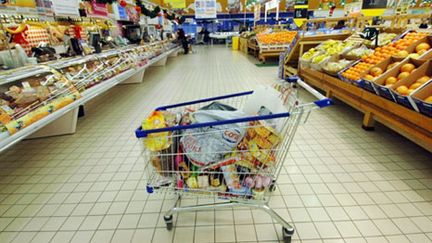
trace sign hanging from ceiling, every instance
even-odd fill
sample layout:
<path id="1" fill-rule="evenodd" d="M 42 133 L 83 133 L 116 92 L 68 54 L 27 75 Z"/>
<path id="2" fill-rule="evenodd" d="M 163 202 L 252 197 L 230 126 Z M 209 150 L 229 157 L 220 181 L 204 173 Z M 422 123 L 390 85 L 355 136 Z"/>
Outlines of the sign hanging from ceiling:
<path id="1" fill-rule="evenodd" d="M 108 15 L 108 10 L 106 6 L 106 4 L 98 3 L 95 2 L 97 1 L 92 1 L 91 3 L 89 2 L 84 2 L 87 16 L 92 17 L 107 17 Z"/>
<path id="2" fill-rule="evenodd" d="M 195 0 L 195 18 L 198 19 L 203 19 L 216 18 L 217 14 L 216 9 L 216 0 Z"/>
<path id="3" fill-rule="evenodd" d="M 182 9 L 186 8 L 186 1 L 184 0 L 168 0 L 167 3 L 171 5 L 171 8 L 176 9 Z"/>
<path id="4" fill-rule="evenodd" d="M 228 0 L 227 3 L 228 3 L 227 8 L 228 12 L 231 14 L 235 14 L 240 12 L 241 10 L 241 5 L 240 0 Z"/>
<path id="5" fill-rule="evenodd" d="M 254 21 L 258 21 L 260 20 L 261 12 L 261 4 L 257 3 L 259 4 L 254 5 Z"/>
<path id="6" fill-rule="evenodd" d="M 54 0 L 56 1 L 52 1 L 52 8 L 55 15 L 62 16 L 80 16 L 79 13 L 79 4 L 78 0 Z"/>

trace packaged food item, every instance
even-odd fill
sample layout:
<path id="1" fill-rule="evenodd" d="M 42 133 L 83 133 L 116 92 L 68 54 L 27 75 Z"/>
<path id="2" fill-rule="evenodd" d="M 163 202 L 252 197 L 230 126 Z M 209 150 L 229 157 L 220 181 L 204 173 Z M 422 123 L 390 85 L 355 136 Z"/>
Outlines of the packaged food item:
<path id="1" fill-rule="evenodd" d="M 223 166 L 225 166 L 236 163 L 238 160 L 238 158 L 236 157 L 229 157 L 229 158 L 219 161 L 216 162 L 200 168 L 202 171 L 207 170 L 214 170 L 219 168 Z"/>
<path id="2" fill-rule="evenodd" d="M 197 177 L 198 185 L 200 189 L 207 189 L 205 188 L 209 187 L 209 179 L 208 175 L 201 175 Z"/>
<path id="3" fill-rule="evenodd" d="M 154 133 L 150 134 L 145 138 L 143 139 L 144 143 L 144 146 L 151 151 L 160 151 L 169 147 L 171 144 L 168 138 L 169 133 L 167 132 L 162 132 L 158 133 Z M 166 126 L 164 117 L 163 112 L 159 111 L 153 111 L 150 116 L 143 121 L 142 125 L 142 129 L 145 130 L 157 129 L 161 128 L 165 128 Z"/>
<path id="4" fill-rule="evenodd" d="M 198 189 L 199 187 L 199 186 L 198 182 L 197 177 L 193 176 L 191 177 L 189 177 L 186 181 L 187 186 L 191 189 Z"/>
<path id="5" fill-rule="evenodd" d="M 221 169 L 223 173 L 226 184 L 230 192 L 237 194 L 246 194 L 249 190 L 248 188 L 241 185 L 240 181 L 240 177 L 238 176 L 236 166 L 233 164 L 221 167 Z"/>

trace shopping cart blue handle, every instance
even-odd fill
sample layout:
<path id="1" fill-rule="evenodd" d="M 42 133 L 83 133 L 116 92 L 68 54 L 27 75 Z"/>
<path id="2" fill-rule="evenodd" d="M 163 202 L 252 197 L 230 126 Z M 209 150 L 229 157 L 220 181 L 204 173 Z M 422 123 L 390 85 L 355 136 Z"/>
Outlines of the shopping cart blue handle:
<path id="1" fill-rule="evenodd" d="M 321 108 L 332 105 L 333 103 L 333 101 L 329 98 L 323 95 L 312 87 L 299 78 L 298 76 L 294 75 L 286 78 L 285 81 L 289 82 L 290 83 L 296 83 L 298 84 L 307 91 L 314 96 L 319 99 L 313 102 L 314 103 L 319 107 Z"/>
<path id="2" fill-rule="evenodd" d="M 221 96 L 212 97 L 210 98 L 200 99 L 193 101 L 185 102 L 171 105 L 163 106 L 156 108 L 157 111 L 165 110 L 179 107 L 196 104 L 206 102 L 224 99 L 242 96 L 249 95 L 253 93 L 253 91 L 247 91 L 245 92 L 237 93 Z"/>
<path id="3" fill-rule="evenodd" d="M 157 129 L 143 130 L 141 126 L 135 130 L 136 137 L 139 138 L 147 137 L 148 134 L 163 132 L 171 132 L 181 130 L 198 128 L 216 126 L 238 123 L 242 123 L 261 120 L 265 120 L 289 117 L 291 113 L 287 112 L 285 113 L 280 113 L 268 115 L 256 116 L 245 117 L 241 118 L 226 120 L 210 122 L 192 124 L 188 125 L 182 125 L 176 126 Z"/>

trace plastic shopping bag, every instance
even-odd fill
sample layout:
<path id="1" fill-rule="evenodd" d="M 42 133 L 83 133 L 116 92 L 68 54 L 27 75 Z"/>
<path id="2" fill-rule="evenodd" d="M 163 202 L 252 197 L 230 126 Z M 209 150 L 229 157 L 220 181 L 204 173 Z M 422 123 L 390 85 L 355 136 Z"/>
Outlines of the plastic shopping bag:
<path id="1" fill-rule="evenodd" d="M 202 128 L 189 129 L 185 131 L 180 141 L 184 151 L 192 163 L 198 166 L 205 166 L 209 164 L 222 159 L 224 155 L 231 152 L 243 138 L 246 128 L 244 123 L 231 124 L 200 127 Z M 245 116 L 243 112 L 237 111 L 207 110 L 199 110 L 192 114 L 193 123 L 198 123 L 213 122 L 240 118 Z"/>

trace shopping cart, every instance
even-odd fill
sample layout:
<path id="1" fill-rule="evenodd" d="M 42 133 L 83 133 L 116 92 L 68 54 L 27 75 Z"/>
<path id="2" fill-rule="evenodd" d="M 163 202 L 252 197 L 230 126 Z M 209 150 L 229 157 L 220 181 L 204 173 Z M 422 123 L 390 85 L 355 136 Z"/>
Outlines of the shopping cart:
<path id="1" fill-rule="evenodd" d="M 171 193 L 177 197 L 174 206 L 165 214 L 164 218 L 168 231 L 173 228 L 173 214 L 183 212 L 210 210 L 228 207 L 245 207 L 262 210 L 269 214 L 272 218 L 282 225 L 283 238 L 285 242 L 290 242 L 295 229 L 273 210 L 268 205 L 272 191 L 274 191 L 278 177 L 282 169 L 289 148 L 299 124 L 304 123 L 313 109 L 322 108 L 332 104 L 331 100 L 325 97 L 296 77 L 289 77 L 279 97 L 285 102 L 281 102 L 284 112 L 272 113 L 260 108 L 259 115 L 248 116 L 240 115 L 224 119 L 212 120 L 202 114 L 215 113 L 214 109 L 221 110 L 223 114 L 237 112 L 234 108 L 242 109 L 249 105 L 248 98 L 254 96 L 254 91 L 245 92 L 165 106 L 157 108 L 145 121 L 156 121 L 159 127 L 148 129 L 146 123 L 135 131 L 136 137 L 141 138 L 144 146 L 145 175 L 148 193 Z M 215 203 L 190 206 L 177 206 L 181 199 L 187 196 L 211 197 Z M 320 99 L 311 103 L 302 104 L 298 98 L 298 90 L 299 85 Z"/>

